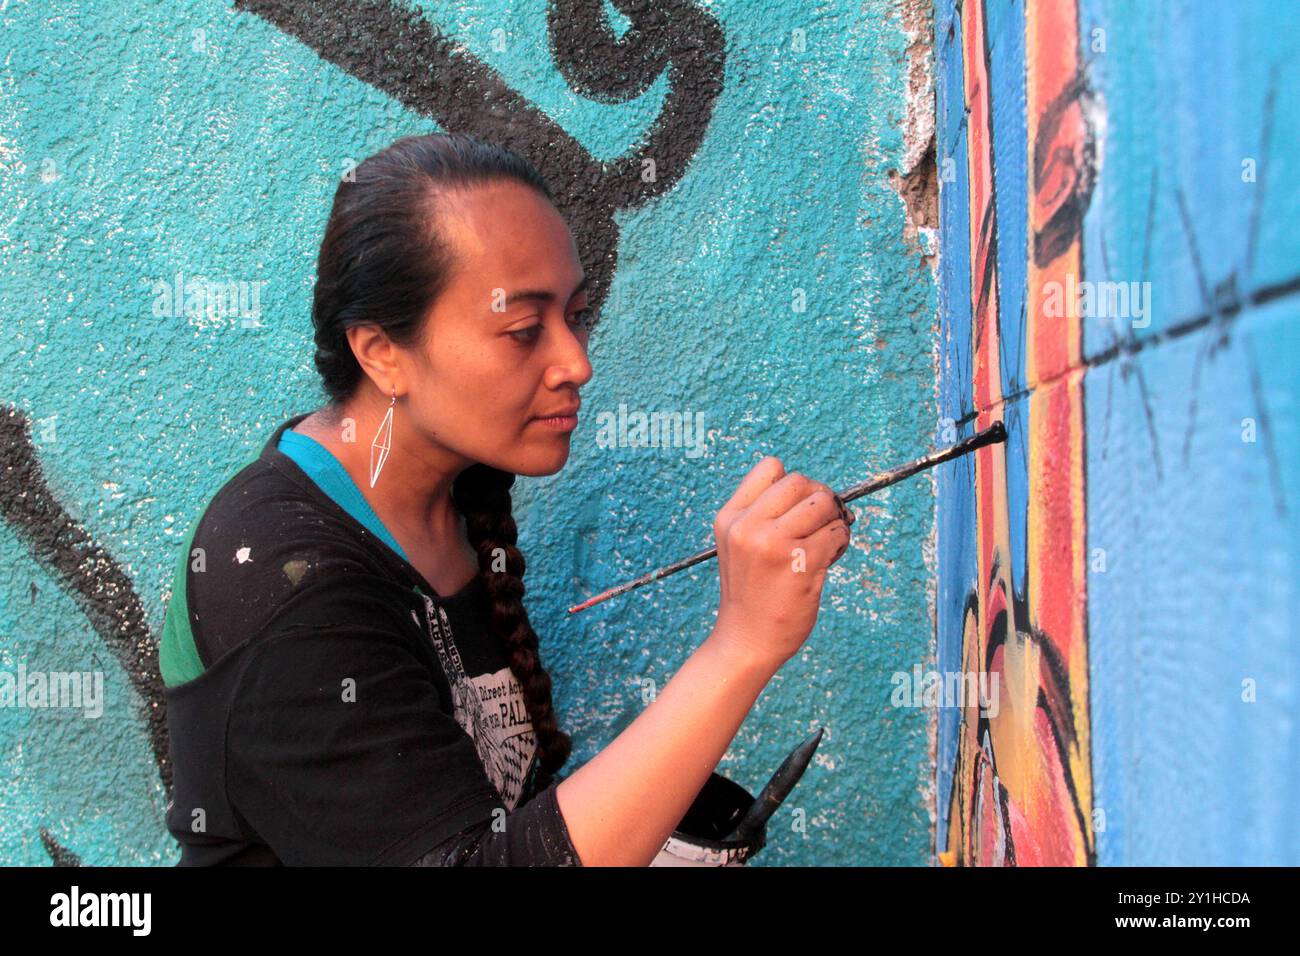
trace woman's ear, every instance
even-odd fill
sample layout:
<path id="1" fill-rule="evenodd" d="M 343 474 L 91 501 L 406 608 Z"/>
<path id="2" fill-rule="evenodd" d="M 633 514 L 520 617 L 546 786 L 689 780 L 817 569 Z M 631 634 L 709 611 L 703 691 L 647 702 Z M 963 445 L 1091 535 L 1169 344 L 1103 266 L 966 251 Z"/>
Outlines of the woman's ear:
<path id="1" fill-rule="evenodd" d="M 380 390 L 386 394 L 395 389 L 400 394 L 405 394 L 404 370 L 400 361 L 399 350 L 382 330 L 376 325 L 360 325 L 347 328 L 346 333 L 351 348 L 364 373 L 375 383 L 384 383 Z"/>

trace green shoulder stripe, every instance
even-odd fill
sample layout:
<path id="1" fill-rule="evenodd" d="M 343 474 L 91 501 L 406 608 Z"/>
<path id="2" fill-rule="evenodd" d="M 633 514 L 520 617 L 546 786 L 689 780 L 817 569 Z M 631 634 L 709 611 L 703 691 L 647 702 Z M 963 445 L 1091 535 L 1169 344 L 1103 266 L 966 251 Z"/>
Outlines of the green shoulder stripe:
<path id="1" fill-rule="evenodd" d="M 190 625 L 188 591 L 188 571 L 195 534 L 206 512 L 205 507 L 190 527 L 174 571 L 171 597 L 167 607 L 159 648 L 159 667 L 165 687 L 172 687 L 200 676 L 205 671 Z M 261 454 L 259 450 L 234 470 L 229 476 L 228 481 L 249 465 L 258 460 Z"/>
<path id="2" fill-rule="evenodd" d="M 188 606 L 188 571 L 194 537 L 203 515 L 199 515 L 189 530 L 174 572 L 171 596 L 167 608 L 159 649 L 159 666 L 165 687 L 172 687 L 203 674 L 204 666 L 198 652 L 190 625 Z"/>

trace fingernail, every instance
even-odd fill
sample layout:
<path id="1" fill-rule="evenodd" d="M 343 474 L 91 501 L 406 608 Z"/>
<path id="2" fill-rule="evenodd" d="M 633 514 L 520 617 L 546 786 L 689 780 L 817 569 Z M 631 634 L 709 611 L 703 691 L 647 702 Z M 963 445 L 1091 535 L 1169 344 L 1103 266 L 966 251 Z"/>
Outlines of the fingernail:
<path id="1" fill-rule="evenodd" d="M 853 512 L 848 509 L 846 504 L 838 494 L 834 494 L 834 498 L 840 511 L 842 519 L 851 526 L 855 519 Z"/>

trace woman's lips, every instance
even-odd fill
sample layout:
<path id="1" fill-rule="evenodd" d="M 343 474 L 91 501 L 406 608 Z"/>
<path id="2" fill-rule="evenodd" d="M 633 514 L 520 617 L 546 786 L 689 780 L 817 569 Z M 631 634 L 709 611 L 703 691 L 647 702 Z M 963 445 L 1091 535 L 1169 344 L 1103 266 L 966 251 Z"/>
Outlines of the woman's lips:
<path id="1" fill-rule="evenodd" d="M 561 431 L 570 431 L 577 427 L 577 415 L 558 416 L 543 418 L 534 418 L 532 422 L 541 423 L 546 427 Z"/>

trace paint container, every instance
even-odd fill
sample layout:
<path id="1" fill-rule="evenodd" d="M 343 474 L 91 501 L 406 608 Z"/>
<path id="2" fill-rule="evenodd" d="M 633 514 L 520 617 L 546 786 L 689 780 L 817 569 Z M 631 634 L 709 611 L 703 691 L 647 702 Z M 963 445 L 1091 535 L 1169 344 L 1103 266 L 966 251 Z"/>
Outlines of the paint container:
<path id="1" fill-rule="evenodd" d="M 766 837 L 765 825 L 746 838 L 737 840 L 729 837 L 754 802 L 754 796 L 739 785 L 714 771 L 679 824 L 649 866 L 740 866 L 763 847 Z"/>
<path id="2" fill-rule="evenodd" d="M 650 866 L 740 866 L 754 856 L 766 843 L 766 824 L 801 778 L 823 736 L 824 727 L 794 748 L 756 798 L 738 784 L 713 772 L 662 849 L 651 862 Z"/>

